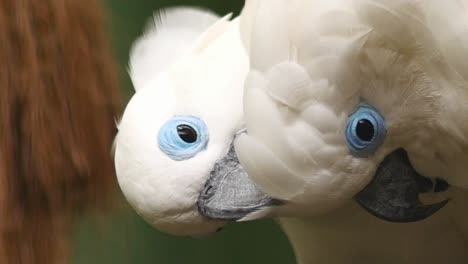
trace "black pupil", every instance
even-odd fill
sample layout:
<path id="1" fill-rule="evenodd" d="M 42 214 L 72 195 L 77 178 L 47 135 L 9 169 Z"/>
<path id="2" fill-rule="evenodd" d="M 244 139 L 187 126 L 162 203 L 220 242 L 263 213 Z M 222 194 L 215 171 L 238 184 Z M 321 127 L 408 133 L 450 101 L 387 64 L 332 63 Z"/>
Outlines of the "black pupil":
<path id="1" fill-rule="evenodd" d="M 372 140 L 374 136 L 375 130 L 375 129 L 373 125 L 369 120 L 365 119 L 360 119 L 356 127 L 356 133 L 359 138 L 364 141 L 368 142 Z"/>
<path id="2" fill-rule="evenodd" d="M 193 143 L 197 141 L 197 137 L 198 137 L 197 133 L 191 126 L 187 125 L 180 125 L 178 126 L 177 127 L 177 131 L 179 136 L 184 142 L 189 143 Z"/>

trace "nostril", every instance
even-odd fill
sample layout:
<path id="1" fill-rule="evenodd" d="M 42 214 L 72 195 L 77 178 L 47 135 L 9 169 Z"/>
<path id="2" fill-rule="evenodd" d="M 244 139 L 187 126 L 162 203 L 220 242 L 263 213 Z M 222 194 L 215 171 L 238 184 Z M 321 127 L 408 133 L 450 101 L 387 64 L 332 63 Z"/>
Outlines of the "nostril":
<path id="1" fill-rule="evenodd" d="M 214 194 L 214 186 L 212 185 L 208 185 L 203 192 L 203 197 L 204 199 L 208 199 L 212 197 Z"/>

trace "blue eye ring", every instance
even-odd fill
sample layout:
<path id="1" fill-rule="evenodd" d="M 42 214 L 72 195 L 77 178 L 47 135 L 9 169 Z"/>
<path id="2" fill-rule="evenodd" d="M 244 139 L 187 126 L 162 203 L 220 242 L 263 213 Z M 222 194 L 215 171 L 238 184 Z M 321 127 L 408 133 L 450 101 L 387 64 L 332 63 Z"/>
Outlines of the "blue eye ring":
<path id="1" fill-rule="evenodd" d="M 206 149 L 209 139 L 208 130 L 206 125 L 201 118 L 191 116 L 184 116 L 175 116 L 163 124 L 158 134 L 158 142 L 160 150 L 173 160 L 178 161 L 186 160 L 192 158 L 202 151 Z M 192 133 L 187 141 L 181 133 L 181 129 L 185 129 Z"/>
<path id="2" fill-rule="evenodd" d="M 365 158 L 375 153 L 375 152 L 382 144 L 386 135 L 386 127 L 385 120 L 381 114 L 373 107 L 367 103 L 361 102 L 353 112 L 349 116 L 347 126 L 345 131 L 347 144 L 350 151 L 353 156 Z"/>

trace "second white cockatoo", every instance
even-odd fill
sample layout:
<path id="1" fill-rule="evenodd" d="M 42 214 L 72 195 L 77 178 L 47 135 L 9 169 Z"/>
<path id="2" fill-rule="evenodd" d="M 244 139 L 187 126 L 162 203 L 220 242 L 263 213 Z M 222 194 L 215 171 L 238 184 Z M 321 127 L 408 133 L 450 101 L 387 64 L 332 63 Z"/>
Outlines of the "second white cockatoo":
<path id="1" fill-rule="evenodd" d="M 468 185 L 468 21 L 466 1 L 412 0 L 248 0 L 241 21 L 244 44 L 249 51 L 251 69 L 246 81 L 244 100 L 246 132 L 237 137 L 235 145 L 241 163 L 256 186 L 272 199 L 243 219 L 249 219 L 268 215 L 277 217 L 292 243 L 300 264 L 325 263 L 468 263 L 468 197 L 466 189 Z M 213 186 L 214 193 L 224 190 Z"/>

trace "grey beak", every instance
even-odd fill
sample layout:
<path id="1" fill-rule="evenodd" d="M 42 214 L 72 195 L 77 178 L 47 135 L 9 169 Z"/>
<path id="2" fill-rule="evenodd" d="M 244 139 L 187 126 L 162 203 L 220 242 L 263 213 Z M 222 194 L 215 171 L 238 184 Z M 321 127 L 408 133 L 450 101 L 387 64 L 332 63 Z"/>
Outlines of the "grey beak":
<path id="1" fill-rule="evenodd" d="M 214 219 L 233 221 L 239 220 L 252 213 L 265 208 L 281 204 L 281 202 L 268 196 L 258 189 L 255 185 L 249 178 L 247 174 L 240 164 L 233 145 L 231 145 L 227 155 L 216 163 L 205 186 L 200 195 L 197 202 L 198 210 L 203 216 Z"/>
<path id="2" fill-rule="evenodd" d="M 362 191 L 356 195 L 355 200 L 369 212 L 377 217 L 387 221 L 404 223 L 420 221 L 429 217 L 445 206 L 448 202 L 448 199 L 435 204 L 423 205 L 419 199 L 419 194 L 437 190 L 441 188 L 448 188 L 447 184 L 439 180 L 436 185 L 429 179 L 420 175 L 416 172 L 411 164 L 406 151 L 402 149 L 398 149 L 387 156 L 380 165 L 371 183 Z"/>

